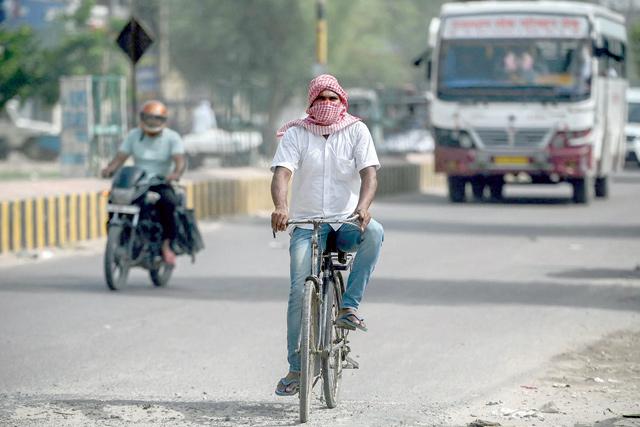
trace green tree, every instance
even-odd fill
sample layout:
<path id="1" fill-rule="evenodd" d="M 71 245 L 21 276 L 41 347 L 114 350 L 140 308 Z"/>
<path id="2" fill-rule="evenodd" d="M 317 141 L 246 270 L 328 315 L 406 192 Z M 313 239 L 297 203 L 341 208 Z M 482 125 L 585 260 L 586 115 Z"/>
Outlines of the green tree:
<path id="1" fill-rule="evenodd" d="M 86 24 L 91 7 L 95 2 L 91 0 L 84 0 L 75 13 L 61 19 L 58 25 L 67 28 L 60 40 L 49 48 L 39 48 L 43 41 L 33 31 L 27 27 L 22 27 L 16 30 L 8 30 L 0 28 L 0 56 L 2 65 L 0 69 L 0 110 L 9 99 L 18 96 L 24 99 L 31 96 L 39 97 L 49 104 L 55 103 L 59 96 L 59 81 L 62 76 L 93 74 L 122 73 L 124 69 L 125 59 L 108 53 L 114 50 L 114 23 L 107 29 L 89 29 Z M 107 63 L 104 58 L 116 57 Z"/>
<path id="2" fill-rule="evenodd" d="M 7 101 L 16 96 L 27 97 L 31 95 L 35 87 L 41 82 L 43 70 L 41 64 L 38 60 L 40 55 L 33 32 L 27 28 L 22 28 L 16 31 L 10 31 L 0 27 L 0 79 L 0 109 L 4 108 Z"/>
<path id="3" fill-rule="evenodd" d="M 279 0 L 185 0 L 181 2 L 169 2 L 171 21 L 171 62 L 182 74 L 193 88 L 206 86 L 214 89 L 214 98 L 226 91 L 234 94 L 248 87 L 263 95 L 257 106 L 266 117 L 263 135 L 268 144 L 268 155 L 275 149 L 274 131 L 281 124 L 276 121 L 293 95 L 303 96 L 315 62 L 315 1 Z M 424 70 L 413 67 L 412 62 L 426 48 L 429 19 L 436 15 L 443 1 L 405 0 L 327 0 L 327 13 L 329 49 L 327 70 L 337 75 L 345 86 L 375 87 L 380 85 L 401 86 L 407 83 L 424 83 Z"/>
<path id="4" fill-rule="evenodd" d="M 205 84 L 218 92 L 227 91 L 235 92 L 249 87 L 257 94 L 261 94 L 261 108 L 267 117 L 263 132 L 266 147 L 269 154 L 275 150 L 275 131 L 279 124 L 276 120 L 282 108 L 292 96 L 303 88 L 311 74 L 313 58 L 309 53 L 313 51 L 313 22 L 312 3 L 293 0 L 263 1 L 259 0 L 227 0 L 205 1 L 187 0 L 180 2 L 169 2 L 171 19 L 171 62 L 192 85 Z"/>
<path id="5" fill-rule="evenodd" d="M 419 84 L 424 82 L 424 70 L 416 69 L 412 64 L 413 60 L 425 50 L 427 42 L 428 25 L 431 18 L 437 15 L 443 1 L 399 0 L 351 0 L 347 2 L 328 0 L 329 51 L 329 70 L 338 75 L 346 85 L 372 87 L 381 86 L 400 86 L 410 83 Z"/>

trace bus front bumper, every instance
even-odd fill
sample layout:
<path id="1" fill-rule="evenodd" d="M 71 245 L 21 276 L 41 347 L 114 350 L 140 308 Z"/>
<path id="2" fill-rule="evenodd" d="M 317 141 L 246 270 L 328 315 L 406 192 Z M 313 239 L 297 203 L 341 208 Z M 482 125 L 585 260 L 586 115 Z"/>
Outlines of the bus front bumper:
<path id="1" fill-rule="evenodd" d="M 473 176 L 480 175 L 489 176 L 524 173 L 529 175 L 542 177 L 554 175 L 561 179 L 584 177 L 592 170 L 593 165 L 591 144 L 558 148 L 550 147 L 538 151 L 509 150 L 486 150 L 457 148 L 437 146 L 435 152 L 436 172 L 444 173 L 450 176 Z"/>

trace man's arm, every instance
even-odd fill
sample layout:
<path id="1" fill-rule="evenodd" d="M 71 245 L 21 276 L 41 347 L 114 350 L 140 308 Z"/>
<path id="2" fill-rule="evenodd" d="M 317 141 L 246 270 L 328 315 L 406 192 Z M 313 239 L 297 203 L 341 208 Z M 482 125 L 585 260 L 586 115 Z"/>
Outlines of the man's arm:
<path id="1" fill-rule="evenodd" d="M 287 227 L 288 213 L 288 204 L 287 199 L 289 182 L 292 175 L 292 171 L 279 165 L 274 172 L 271 184 L 271 193 L 274 206 L 274 210 L 271 216 L 271 223 L 273 231 L 285 231 Z"/>
<path id="2" fill-rule="evenodd" d="M 184 154 L 174 154 L 172 157 L 174 164 L 174 171 L 166 177 L 166 181 L 178 181 L 184 172 L 186 167 L 186 162 Z"/>
<path id="3" fill-rule="evenodd" d="M 361 183 L 359 198 L 358 204 L 353 214 L 358 214 L 360 223 L 361 230 L 364 231 L 371 219 L 371 216 L 368 210 L 375 196 L 377 188 L 377 171 L 375 166 L 371 166 L 364 168 L 360 171 Z"/>
<path id="4" fill-rule="evenodd" d="M 118 152 L 112 161 L 103 169 L 102 168 L 101 174 L 103 178 L 107 178 L 111 176 L 125 163 L 129 156 L 130 155 L 122 152 Z"/>

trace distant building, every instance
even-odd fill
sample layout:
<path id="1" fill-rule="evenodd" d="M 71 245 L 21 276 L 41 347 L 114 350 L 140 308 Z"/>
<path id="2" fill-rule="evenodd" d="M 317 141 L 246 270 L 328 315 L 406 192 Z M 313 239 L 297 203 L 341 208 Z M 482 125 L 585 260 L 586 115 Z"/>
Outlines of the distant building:
<path id="1" fill-rule="evenodd" d="M 50 27 L 57 17 L 64 13 L 74 3 L 78 1 L 68 0 L 2 0 L 5 14 L 5 21 L 1 24 L 10 27 L 18 27 L 26 25 L 38 31 L 46 30 Z"/>

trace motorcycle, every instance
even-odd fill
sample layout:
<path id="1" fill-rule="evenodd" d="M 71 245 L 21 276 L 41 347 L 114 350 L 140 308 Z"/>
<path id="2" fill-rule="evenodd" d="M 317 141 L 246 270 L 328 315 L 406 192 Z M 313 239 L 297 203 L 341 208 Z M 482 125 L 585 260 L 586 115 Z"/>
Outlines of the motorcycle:
<path id="1" fill-rule="evenodd" d="M 154 286 L 162 287 L 167 285 L 173 272 L 173 266 L 164 262 L 162 255 L 163 230 L 154 205 L 160 198 L 160 194 L 151 190 L 151 187 L 164 183 L 164 179 L 160 177 L 147 178 L 144 170 L 135 166 L 128 166 L 120 169 L 113 178 L 107 208 L 109 214 L 107 240 L 104 258 L 104 270 L 106 282 L 109 289 L 114 290 L 122 289 L 126 284 L 131 267 L 141 267 L 147 270 Z M 179 202 L 176 208 L 175 218 L 177 230 L 177 237 L 172 243 L 172 248 L 177 255 L 186 254 L 191 255 L 193 263 L 196 253 L 204 247 L 196 224 L 193 210 L 184 207 L 184 192 L 178 187 L 176 192 Z"/>

